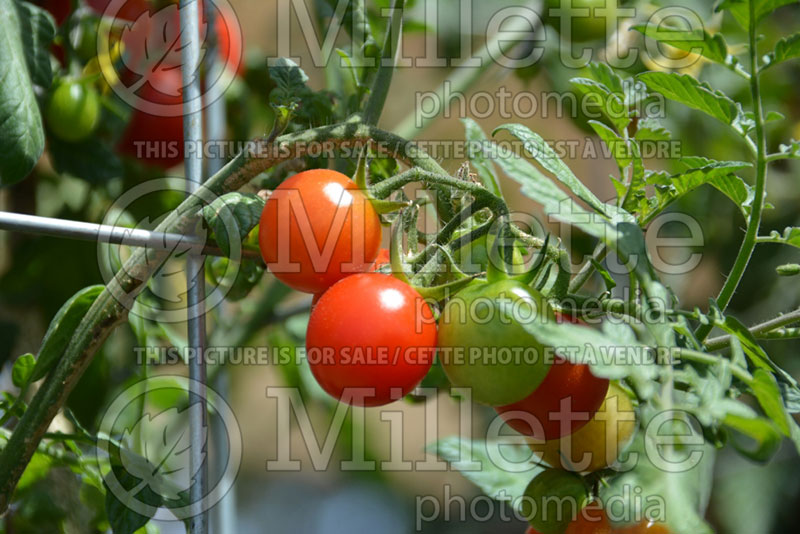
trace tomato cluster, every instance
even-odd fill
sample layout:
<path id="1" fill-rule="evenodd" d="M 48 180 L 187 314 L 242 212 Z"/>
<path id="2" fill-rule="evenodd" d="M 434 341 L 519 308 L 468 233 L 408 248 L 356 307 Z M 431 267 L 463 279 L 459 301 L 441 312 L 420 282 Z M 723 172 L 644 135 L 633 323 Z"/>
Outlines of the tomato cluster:
<path id="1" fill-rule="evenodd" d="M 437 334 L 432 310 L 416 290 L 393 276 L 376 271 L 389 262 L 388 250 L 380 248 L 382 233 L 380 220 L 369 199 L 350 178 L 334 170 L 318 169 L 301 172 L 284 181 L 267 199 L 259 224 L 259 244 L 265 263 L 276 278 L 294 289 L 315 294 L 306 337 L 308 359 L 313 374 L 323 389 L 340 401 L 356 405 L 373 406 L 386 404 L 407 395 L 426 375 L 434 360 Z"/>

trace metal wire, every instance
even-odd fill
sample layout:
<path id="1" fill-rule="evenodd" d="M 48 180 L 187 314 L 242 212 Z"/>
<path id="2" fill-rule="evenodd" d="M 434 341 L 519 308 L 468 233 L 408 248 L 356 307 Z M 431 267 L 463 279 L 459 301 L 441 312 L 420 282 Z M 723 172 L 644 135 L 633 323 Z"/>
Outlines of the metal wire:
<path id="1" fill-rule="evenodd" d="M 189 194 L 197 190 L 202 182 L 202 150 L 192 152 L 188 147 L 198 147 L 202 141 L 203 131 L 200 79 L 199 0 L 180 0 L 180 26 L 181 30 L 183 93 L 183 124 L 185 147 L 185 170 Z M 189 413 L 191 442 L 190 451 L 190 472 L 194 474 L 189 493 L 194 510 L 189 523 L 189 533 L 194 534 L 208 534 L 208 513 L 204 506 L 204 499 L 207 493 L 208 478 L 207 447 L 207 405 L 205 395 L 206 371 L 204 358 L 200 356 L 189 360 L 189 372 L 191 380 L 190 395 L 192 402 Z M 198 255 L 189 254 L 186 265 L 188 308 L 199 311 L 189 318 L 187 326 L 189 347 L 195 350 L 194 354 L 203 355 L 206 343 L 205 316 L 203 305 L 205 295 L 204 272 L 204 258 Z M 191 273 L 198 273 L 193 280 Z"/>
<path id="2" fill-rule="evenodd" d="M 4 230 L 105 243 L 144 247 L 160 250 L 173 250 L 179 247 L 190 248 L 190 252 L 202 253 L 203 255 L 228 256 L 216 245 L 207 245 L 205 241 L 196 236 L 157 232 L 141 229 L 114 226 L 7 212 L 0 212 L 0 230 Z M 260 260 L 259 251 L 242 248 L 241 254 L 243 258 Z"/>

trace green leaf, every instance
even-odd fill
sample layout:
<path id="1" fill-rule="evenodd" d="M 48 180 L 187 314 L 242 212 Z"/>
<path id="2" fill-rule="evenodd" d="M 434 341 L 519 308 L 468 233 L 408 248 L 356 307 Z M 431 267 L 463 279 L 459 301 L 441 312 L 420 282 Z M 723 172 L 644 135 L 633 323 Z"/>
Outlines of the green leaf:
<path id="1" fill-rule="evenodd" d="M 539 162 L 542 167 L 554 175 L 560 182 L 566 186 L 577 196 L 600 214 L 607 215 L 609 206 L 599 200 L 572 172 L 569 168 L 558 156 L 542 137 L 521 124 L 507 124 L 494 129 L 493 136 L 499 131 L 505 130 L 524 143 L 525 149 Z"/>
<path id="2" fill-rule="evenodd" d="M 34 355 L 30 353 L 28 353 L 19 357 L 14 363 L 12 370 L 12 381 L 15 386 L 19 388 L 23 388 L 29 383 L 36 361 Z"/>
<path id="3" fill-rule="evenodd" d="M 756 24 L 780 7 L 791 4 L 796 2 L 796 0 L 723 0 L 716 8 L 717 11 L 724 9 L 728 10 L 742 27 L 746 29 L 749 27 L 749 22 L 750 18 L 749 11 L 749 1 L 756 2 L 755 10 L 756 16 Z"/>
<path id="4" fill-rule="evenodd" d="M 268 67 L 270 77 L 276 86 L 270 93 L 270 102 L 277 105 L 289 105 L 294 103 L 298 100 L 299 96 L 307 91 L 307 85 L 308 77 L 302 69 L 290 59 L 281 57 L 275 60 L 274 64 Z"/>
<path id="5" fill-rule="evenodd" d="M 634 138 L 638 141 L 665 141 L 671 139 L 671 134 L 661 123 L 657 118 L 647 117 L 639 120 Z"/>
<path id="6" fill-rule="evenodd" d="M 799 248 L 800 248 L 800 227 L 786 227 L 782 235 L 774 229 L 769 236 L 774 242 L 781 243 Z"/>
<path id="7" fill-rule="evenodd" d="M 655 195 L 647 200 L 647 204 L 640 204 L 640 213 L 645 219 L 650 218 L 661 211 L 669 204 L 684 195 L 705 184 L 709 184 L 721 191 L 743 210 L 746 217 L 749 212 L 749 203 L 752 202 L 753 192 L 752 188 L 732 172 L 750 167 L 751 163 L 735 161 L 719 161 L 698 157 L 686 157 L 679 160 L 679 166 L 684 167 L 682 171 L 671 175 L 662 171 L 647 173 L 645 179 L 647 184 L 655 186 Z"/>
<path id="8" fill-rule="evenodd" d="M 589 97 L 596 97 L 591 103 L 596 103 L 600 105 L 599 109 L 603 114 L 615 127 L 617 131 L 621 132 L 627 127 L 630 122 L 628 114 L 628 109 L 623 100 L 624 96 L 622 93 L 616 93 L 603 84 L 594 80 L 586 78 L 574 78 L 569 81 L 584 95 L 584 105 L 588 106 L 590 102 Z"/>
<path id="9" fill-rule="evenodd" d="M 52 71 L 50 47 L 56 32 L 56 22 L 48 11 L 28 2 L 17 2 L 21 26 L 20 31 L 23 42 L 26 61 L 31 78 L 34 84 L 46 89 L 52 85 Z"/>
<path id="10" fill-rule="evenodd" d="M 535 460 L 531 449 L 525 444 L 500 444 L 477 440 L 464 439 L 458 436 L 451 436 L 430 444 L 426 448 L 428 452 L 435 454 L 461 471 L 462 475 L 477 486 L 488 496 L 498 500 L 510 501 L 518 506 L 527 486 L 536 475 L 543 471 L 544 467 L 527 460 Z M 480 464 L 473 465 L 465 464 L 468 458 Z M 489 448 L 499 452 L 490 455 Z M 509 435 L 509 441 L 514 439 Z"/>
<path id="11" fill-rule="evenodd" d="M 659 93 L 669 99 L 705 113 L 729 125 L 733 124 L 740 114 L 740 106 L 721 92 L 713 89 L 707 83 L 701 83 L 691 76 L 686 74 L 659 72 L 646 72 L 638 75 L 639 79 L 645 83 L 649 89 Z"/>
<path id="12" fill-rule="evenodd" d="M 750 384 L 752 391 L 765 413 L 776 425 L 779 430 L 786 436 L 790 436 L 789 416 L 785 411 L 783 402 L 778 384 L 773 375 L 769 372 L 763 369 L 757 369 L 753 374 L 753 380 Z"/>
<path id="13" fill-rule="evenodd" d="M 616 73 L 607 63 L 593 62 L 588 65 L 588 71 L 591 78 L 604 85 L 612 92 L 622 95 L 623 103 L 628 107 L 632 106 L 643 100 L 648 96 L 645 85 L 634 78 L 623 78 Z"/>
<path id="14" fill-rule="evenodd" d="M 769 53 L 763 57 L 764 65 L 762 70 L 784 61 L 795 58 L 800 56 L 800 32 L 783 38 L 777 42 L 772 52 Z"/>
<path id="15" fill-rule="evenodd" d="M 632 29 L 638 31 L 647 37 L 681 50 L 702 55 L 712 61 L 722 64 L 730 63 L 728 48 L 724 38 L 721 34 L 711 35 L 702 28 L 698 28 L 691 30 L 684 30 L 679 28 L 669 27 L 651 23 L 634 25 Z"/>
<path id="16" fill-rule="evenodd" d="M 62 306 L 52 320 L 44 336 L 30 380 L 35 381 L 45 376 L 56 363 L 65 350 L 75 330 L 95 300 L 106 287 L 102 285 L 93 285 L 82 289 L 76 293 L 66 302 Z"/>
<path id="17" fill-rule="evenodd" d="M 587 122 L 593 129 L 609 149 L 616 162 L 620 172 L 620 177 L 624 176 L 624 169 L 631 163 L 632 159 L 631 151 L 626 141 L 613 130 L 603 123 L 593 120 Z"/>
<path id="18" fill-rule="evenodd" d="M 608 486 L 600 486 L 600 497 L 603 503 L 615 502 L 617 513 L 621 507 L 634 517 L 642 517 L 648 508 L 647 503 L 653 499 L 667 504 L 661 508 L 665 515 L 666 525 L 672 533 L 712 534 L 713 530 L 704 520 L 704 509 L 711 491 L 715 453 L 714 448 L 707 443 L 700 445 L 678 444 L 674 446 L 656 445 L 654 441 L 645 445 L 646 437 L 639 433 L 627 454 L 637 454 L 638 462 L 634 469 L 608 479 Z M 700 453 L 700 461 L 694 466 L 686 460 L 690 455 Z M 687 466 L 678 470 L 675 465 L 683 461 Z M 685 434 L 688 423 L 679 430 Z M 666 469 L 658 465 L 656 461 L 670 467 Z M 675 417 L 679 416 L 680 412 L 675 412 Z M 636 493 L 630 490 L 637 487 Z"/>
<path id="19" fill-rule="evenodd" d="M 257 195 L 248 193 L 231 192 L 217 198 L 209 205 L 203 208 L 203 217 L 213 231 L 218 244 L 226 256 L 231 254 L 231 237 L 238 237 L 240 247 L 242 241 L 258 223 L 266 201 Z"/>
<path id="20" fill-rule="evenodd" d="M 0 186 L 6 186 L 22 179 L 31 171 L 44 150 L 45 140 L 41 114 L 34 94 L 32 74 L 28 65 L 31 54 L 39 55 L 32 51 L 26 53 L 26 48 L 34 37 L 26 34 L 36 27 L 37 36 L 42 35 L 38 29 L 41 24 L 50 24 L 54 33 L 53 18 L 38 15 L 39 11 L 12 0 L 0 0 L 0 81 L 0 122 L 3 126 L 0 130 Z M 37 77 L 45 77 L 37 68 Z"/>
<path id="21" fill-rule="evenodd" d="M 489 191 L 498 196 L 502 196 L 502 191 L 491 160 L 486 157 L 485 151 L 489 145 L 489 141 L 477 122 L 470 118 L 463 118 L 462 122 L 465 128 L 465 138 L 469 145 L 469 152 L 468 156 L 471 164 L 475 170 L 482 183 Z"/>
<path id="22" fill-rule="evenodd" d="M 556 354 L 572 362 L 589 365 L 596 376 L 612 379 L 620 379 L 630 377 L 646 380 L 654 378 L 657 374 L 654 356 L 645 345 L 627 337 L 619 337 L 617 332 L 599 331 L 589 327 L 568 323 L 561 324 L 553 321 L 527 322 L 521 323 L 524 329 L 542 345 L 555 348 Z M 512 306 L 500 303 L 500 311 L 509 317 L 513 316 Z"/>
<path id="23" fill-rule="evenodd" d="M 104 480 L 106 497 L 105 502 L 105 508 L 108 521 L 114 534 L 132 534 L 148 523 L 151 518 L 140 514 L 130 508 L 124 503 L 120 501 Z M 120 465 L 111 465 L 114 475 L 121 486 L 128 491 L 134 491 L 140 481 Z M 142 489 L 129 497 L 154 507 L 159 507 L 163 501 L 162 497 L 153 491 L 147 484 Z"/>
<path id="24" fill-rule="evenodd" d="M 781 434 L 771 420 L 759 417 L 749 418 L 728 414 L 723 421 L 725 426 L 753 440 L 753 446 L 747 448 L 736 440 L 732 438 L 731 443 L 738 452 L 756 462 L 766 462 L 772 458 L 780 446 L 782 438 Z"/>

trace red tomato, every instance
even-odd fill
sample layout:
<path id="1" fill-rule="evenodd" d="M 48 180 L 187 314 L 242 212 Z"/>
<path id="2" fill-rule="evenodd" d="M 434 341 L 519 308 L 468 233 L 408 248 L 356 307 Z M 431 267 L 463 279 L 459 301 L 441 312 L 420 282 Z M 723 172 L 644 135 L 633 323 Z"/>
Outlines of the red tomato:
<path id="1" fill-rule="evenodd" d="M 130 121 L 118 145 L 119 150 L 149 165 L 166 169 L 181 163 L 184 159 L 183 130 L 183 116 L 166 116 L 152 115 L 140 110 L 134 109 Z M 148 81 L 137 94 L 144 100 L 160 104 L 179 104 L 183 101 L 180 95 L 183 84 L 180 69 L 159 70 L 148 76 L 157 86 L 165 89 L 170 88 L 178 95 L 164 93 L 158 90 Z"/>
<path id="2" fill-rule="evenodd" d="M 609 380 L 596 377 L 592 374 L 588 365 L 574 364 L 558 356 L 553 363 L 541 384 L 527 397 L 515 403 L 495 408 L 502 418 L 519 433 L 532 436 L 538 440 L 553 440 L 572 433 L 588 423 L 603 403 L 609 386 Z M 532 415 L 539 424 L 533 424 L 512 412 L 521 412 Z M 577 319 L 557 314 L 555 319 L 580 323 Z M 559 418 L 561 414 L 574 417 L 567 421 L 563 421 Z"/>
<path id="3" fill-rule="evenodd" d="M 337 399 L 354 405 L 373 406 L 388 404 L 409 393 L 424 377 L 433 363 L 437 338 L 435 320 L 427 303 L 412 287 L 389 275 L 377 273 L 361 273 L 342 279 L 322 295 L 310 316 L 306 341 L 308 360 L 313 374 L 323 389 Z"/>
<path id="4" fill-rule="evenodd" d="M 243 48 L 242 33 L 236 15 L 228 9 L 220 6 L 219 11 L 221 18 L 216 21 L 215 27 L 220 55 L 220 59 L 226 62 L 227 67 L 240 76 L 244 74 Z"/>
<path id="5" fill-rule="evenodd" d="M 347 176 L 332 170 L 318 169 L 301 172 L 287 179 L 275 190 L 266 202 L 260 221 L 259 240 L 261 252 L 268 267 L 279 280 L 297 290 L 312 293 L 320 293 L 348 275 L 369 270 L 378 253 L 381 240 L 380 219 L 368 199 Z"/>
<path id="6" fill-rule="evenodd" d="M 595 503 L 585 507 L 578 515 L 567 527 L 565 534 L 612 534 L 614 531 L 604 511 Z"/>

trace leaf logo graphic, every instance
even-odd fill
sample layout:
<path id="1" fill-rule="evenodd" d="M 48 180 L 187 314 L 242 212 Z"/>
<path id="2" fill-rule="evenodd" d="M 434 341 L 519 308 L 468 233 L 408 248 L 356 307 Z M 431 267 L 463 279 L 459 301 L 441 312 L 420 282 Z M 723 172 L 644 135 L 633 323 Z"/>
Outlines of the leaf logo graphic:
<path id="1" fill-rule="evenodd" d="M 138 435 L 142 448 L 142 456 L 131 452 L 126 448 L 121 449 L 121 464 L 127 472 L 141 480 L 129 493 L 134 496 L 146 486 L 166 499 L 179 500 L 181 492 L 188 489 L 195 474 L 191 469 L 188 452 L 191 444 L 191 439 L 188 427 L 182 422 L 188 419 L 188 411 L 194 408 L 191 406 L 180 412 L 174 407 L 153 416 L 146 414 L 130 429 L 126 429 L 122 437 L 122 442 L 131 445 L 135 443 Z M 207 442 L 207 427 L 203 427 L 202 443 Z"/>
<path id="2" fill-rule="evenodd" d="M 122 39 L 126 46 L 127 51 L 123 56 L 123 62 L 130 71 L 140 76 L 138 80 L 130 89 L 134 92 L 146 82 L 150 82 L 154 89 L 167 96 L 177 97 L 181 95 L 181 90 L 163 81 L 167 78 L 153 75 L 164 71 L 180 69 L 183 65 L 182 52 L 185 45 L 182 41 L 182 34 L 179 21 L 182 9 L 173 4 L 152 14 L 148 11 L 144 12 L 133 22 L 125 25 L 122 32 Z M 201 19 L 199 24 L 200 56 L 201 63 L 206 51 L 204 44 L 208 25 Z M 195 69 L 192 73 L 192 80 L 199 74 Z"/>

